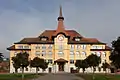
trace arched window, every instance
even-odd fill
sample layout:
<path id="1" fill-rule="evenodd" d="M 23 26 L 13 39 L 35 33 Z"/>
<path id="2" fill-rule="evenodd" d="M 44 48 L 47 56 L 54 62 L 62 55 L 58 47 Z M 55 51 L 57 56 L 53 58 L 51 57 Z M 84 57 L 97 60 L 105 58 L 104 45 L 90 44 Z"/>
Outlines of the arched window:
<path id="1" fill-rule="evenodd" d="M 81 54 L 84 56 L 86 56 L 86 52 L 84 50 Z"/>

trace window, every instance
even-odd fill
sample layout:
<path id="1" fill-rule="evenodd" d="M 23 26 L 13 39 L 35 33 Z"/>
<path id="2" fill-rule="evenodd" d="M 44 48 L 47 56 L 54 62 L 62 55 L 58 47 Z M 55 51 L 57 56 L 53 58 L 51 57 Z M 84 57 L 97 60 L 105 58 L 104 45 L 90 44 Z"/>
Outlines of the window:
<path id="1" fill-rule="evenodd" d="M 29 46 L 24 46 L 24 49 L 29 49 Z"/>
<path id="2" fill-rule="evenodd" d="M 46 49 L 46 46 L 44 45 L 42 45 L 42 49 Z"/>
<path id="3" fill-rule="evenodd" d="M 17 54 L 17 52 L 15 52 L 14 55 L 15 57 Z"/>
<path id="4" fill-rule="evenodd" d="M 106 53 L 104 52 L 102 52 L 103 57 L 106 57 Z"/>
<path id="5" fill-rule="evenodd" d="M 75 41 L 80 41 L 80 38 L 75 38 Z"/>
<path id="6" fill-rule="evenodd" d="M 51 63 L 52 65 L 52 59 L 48 59 L 48 63 Z"/>
<path id="7" fill-rule="evenodd" d="M 47 38 L 43 38 L 40 40 L 45 41 L 47 40 Z"/>
<path id="8" fill-rule="evenodd" d="M 23 46 L 18 46 L 19 49 L 23 49 Z"/>
<path id="9" fill-rule="evenodd" d="M 58 54 L 59 55 L 63 55 L 63 52 L 59 51 Z"/>
<path id="10" fill-rule="evenodd" d="M 82 50 L 83 49 L 86 49 L 86 45 L 81 45 Z"/>
<path id="11" fill-rule="evenodd" d="M 79 51 L 78 52 L 77 50 L 76 55 L 79 56 Z"/>
<path id="12" fill-rule="evenodd" d="M 86 56 L 86 52 L 83 51 L 82 54 L 84 56 Z"/>
<path id="13" fill-rule="evenodd" d="M 94 45 L 90 48 L 93 49 L 103 49 L 103 47 L 98 45 Z"/>
<path id="14" fill-rule="evenodd" d="M 74 60 L 70 60 L 70 64 L 74 64 Z"/>
<path id="15" fill-rule="evenodd" d="M 42 51 L 42 56 L 45 56 L 46 52 L 44 51 Z"/>
<path id="16" fill-rule="evenodd" d="M 80 49 L 80 45 L 76 45 L 77 49 Z"/>
<path id="17" fill-rule="evenodd" d="M 47 53 L 50 55 L 52 55 L 52 52 L 50 51 Z"/>
<path id="18" fill-rule="evenodd" d="M 96 55 L 100 57 L 100 52 L 96 52 Z"/>
<path id="19" fill-rule="evenodd" d="M 74 45 L 70 45 L 70 48 L 73 49 L 74 49 Z"/>
<path id="20" fill-rule="evenodd" d="M 59 45 L 59 49 L 60 51 L 63 50 L 63 45 Z"/>
<path id="21" fill-rule="evenodd" d="M 40 46 L 36 46 L 36 49 L 40 49 Z"/>
<path id="22" fill-rule="evenodd" d="M 74 51 L 73 53 L 71 50 L 70 55 L 74 55 Z"/>
<path id="23" fill-rule="evenodd" d="M 50 46 L 47 48 L 52 49 L 52 45 L 48 45 Z"/>
<path id="24" fill-rule="evenodd" d="M 40 56 L 40 51 L 36 51 L 35 55 L 36 53 L 36 56 Z"/>

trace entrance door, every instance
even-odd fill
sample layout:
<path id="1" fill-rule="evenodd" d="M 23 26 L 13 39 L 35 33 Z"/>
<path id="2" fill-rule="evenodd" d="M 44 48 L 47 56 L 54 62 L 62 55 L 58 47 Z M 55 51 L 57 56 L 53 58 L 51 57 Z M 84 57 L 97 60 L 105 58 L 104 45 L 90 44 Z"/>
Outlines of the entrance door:
<path id="1" fill-rule="evenodd" d="M 64 64 L 63 63 L 59 63 L 59 71 L 64 71 Z"/>

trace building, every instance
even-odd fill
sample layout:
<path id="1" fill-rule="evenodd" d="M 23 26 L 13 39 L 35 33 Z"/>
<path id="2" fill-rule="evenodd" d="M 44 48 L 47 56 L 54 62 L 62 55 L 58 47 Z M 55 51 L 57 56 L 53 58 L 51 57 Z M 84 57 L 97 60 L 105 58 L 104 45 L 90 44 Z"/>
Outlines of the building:
<path id="1" fill-rule="evenodd" d="M 47 67 L 46 72 L 53 72 L 53 73 L 61 71 L 68 72 L 70 72 L 71 69 L 76 69 L 75 65 L 74 64 L 76 60 L 85 59 L 88 55 L 93 54 L 97 54 L 95 55 L 101 56 L 102 62 L 102 63 L 106 61 L 109 63 L 109 57 L 111 49 L 106 45 L 106 43 L 101 42 L 95 38 L 87 38 L 83 36 L 74 30 L 66 30 L 64 26 L 64 18 L 62 15 L 62 8 L 60 7 L 59 17 L 56 19 L 58 19 L 58 23 L 57 28 L 56 30 L 46 30 L 37 37 L 29 38 L 25 38 L 21 40 L 18 42 L 14 43 L 11 47 L 7 48 L 10 52 L 10 73 L 13 73 L 14 71 L 14 69 L 12 63 L 11 57 L 15 56 L 18 53 L 22 51 L 26 51 L 29 53 L 31 61 L 34 57 L 36 57 L 37 56 L 41 58 L 44 58 L 49 64 L 48 69 Z M 27 72 L 36 72 L 34 68 L 29 68 L 28 66 L 28 69 L 24 71 Z M 91 72 L 91 69 L 88 68 L 86 71 L 89 72 Z M 42 72 L 42 70 L 39 70 L 39 72 Z M 19 68 L 19 72 L 21 72 L 20 70 Z"/>

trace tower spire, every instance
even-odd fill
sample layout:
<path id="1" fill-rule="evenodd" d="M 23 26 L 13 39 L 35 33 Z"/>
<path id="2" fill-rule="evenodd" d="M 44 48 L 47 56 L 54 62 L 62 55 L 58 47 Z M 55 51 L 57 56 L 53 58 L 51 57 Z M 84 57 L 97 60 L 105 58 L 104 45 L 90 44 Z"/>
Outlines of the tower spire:
<path id="1" fill-rule="evenodd" d="M 62 15 L 62 6 L 60 4 L 60 9 L 59 13 L 58 22 L 60 20 L 64 20 L 64 17 Z"/>
<path id="2" fill-rule="evenodd" d="M 62 6 L 60 4 L 60 10 L 59 17 L 62 17 Z"/>
<path id="3" fill-rule="evenodd" d="M 56 35 L 61 32 L 66 34 L 67 36 L 67 34 L 64 27 L 64 18 L 62 14 L 62 6 L 60 6 L 59 13 L 59 17 L 57 18 L 58 20 L 58 25 L 56 31 L 54 35 Z"/>

